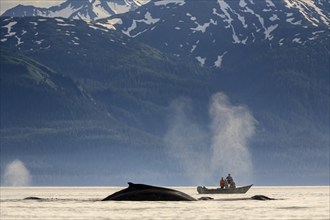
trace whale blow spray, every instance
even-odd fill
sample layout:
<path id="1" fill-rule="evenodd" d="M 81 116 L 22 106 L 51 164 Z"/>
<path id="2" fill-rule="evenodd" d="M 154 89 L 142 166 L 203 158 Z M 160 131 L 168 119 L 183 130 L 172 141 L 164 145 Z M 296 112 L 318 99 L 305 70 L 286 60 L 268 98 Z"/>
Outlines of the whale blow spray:
<path id="1" fill-rule="evenodd" d="M 167 146 L 167 150 L 170 156 L 179 162 L 184 173 L 192 182 L 194 184 L 200 183 L 201 180 L 209 179 L 209 173 L 205 172 L 208 166 L 208 161 L 205 152 L 207 144 L 205 144 L 207 133 L 196 123 L 194 123 L 193 117 L 193 113 L 192 104 L 191 100 L 187 98 L 182 97 L 173 101 L 170 106 L 171 114 L 169 118 L 169 129 L 167 133 L 164 138 L 164 140 Z"/>
<path id="2" fill-rule="evenodd" d="M 6 166 L 4 174 L 4 185 L 11 186 L 27 186 L 31 184 L 31 176 L 29 171 L 26 167 L 23 162 L 17 159 L 13 161 Z"/>
<path id="3" fill-rule="evenodd" d="M 217 93 L 212 96 L 209 112 L 212 119 L 211 130 L 213 133 L 211 149 L 212 153 L 212 157 L 210 163 L 210 168 L 214 174 L 225 174 L 229 172 L 235 175 L 238 179 L 248 181 L 252 176 L 252 170 L 253 170 L 251 157 L 248 148 L 248 141 L 254 134 L 256 121 L 248 109 L 243 106 L 233 106 L 229 101 L 228 97 L 223 93 Z"/>
<path id="4" fill-rule="evenodd" d="M 213 184 L 218 181 L 221 176 L 231 172 L 237 180 L 236 182 L 247 181 L 251 178 L 253 169 L 251 157 L 247 145 L 250 138 L 254 135 L 256 121 L 248 109 L 243 106 L 235 106 L 231 104 L 227 96 L 223 93 L 217 93 L 212 96 L 210 101 L 209 112 L 211 123 L 208 130 L 194 122 L 191 99 L 185 98 L 180 98 L 173 101 L 170 107 L 171 110 L 170 125 L 169 129 L 164 139 L 170 156 L 178 161 L 186 175 L 191 180 L 193 184 Z"/>

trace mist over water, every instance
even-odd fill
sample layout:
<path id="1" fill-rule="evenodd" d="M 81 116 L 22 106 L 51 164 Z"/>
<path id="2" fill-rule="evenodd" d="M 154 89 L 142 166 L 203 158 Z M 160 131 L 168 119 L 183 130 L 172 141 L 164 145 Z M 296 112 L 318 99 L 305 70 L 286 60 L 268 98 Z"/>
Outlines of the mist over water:
<path id="1" fill-rule="evenodd" d="M 26 167 L 23 162 L 17 159 L 8 164 L 5 168 L 4 175 L 4 180 L 3 184 L 6 186 L 28 186 L 32 183 L 31 182 L 32 179 L 29 171 Z"/>
<path id="2" fill-rule="evenodd" d="M 168 152 L 171 157 L 178 161 L 187 176 L 193 184 L 213 184 L 217 183 L 220 177 L 231 173 L 234 177 L 237 184 L 249 181 L 252 176 L 253 171 L 253 167 L 250 154 L 248 148 L 248 141 L 254 134 L 256 121 L 248 109 L 243 106 L 235 106 L 231 104 L 227 96 L 223 93 L 217 93 L 212 96 L 210 101 L 209 112 L 211 123 L 208 130 L 195 122 L 193 115 L 192 103 L 190 99 L 186 98 L 180 98 L 172 102 L 170 107 L 172 113 L 169 119 L 169 129 L 164 138 L 167 145 Z"/>
<path id="3" fill-rule="evenodd" d="M 194 122 L 192 104 L 190 99 L 181 97 L 172 102 L 170 108 L 172 113 L 169 119 L 169 129 L 165 137 L 165 142 L 166 142 L 169 155 L 179 162 L 184 172 L 191 181 L 196 184 L 203 180 L 210 178 L 210 173 L 206 172 L 209 166 L 208 155 L 209 148 L 206 143 L 207 139 L 207 132 L 201 128 L 198 124 Z"/>

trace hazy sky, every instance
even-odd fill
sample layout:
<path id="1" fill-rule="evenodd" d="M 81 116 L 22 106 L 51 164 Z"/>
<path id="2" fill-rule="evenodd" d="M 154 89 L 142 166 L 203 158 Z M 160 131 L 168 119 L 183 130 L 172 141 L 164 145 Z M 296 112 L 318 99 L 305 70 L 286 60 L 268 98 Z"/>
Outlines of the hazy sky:
<path id="1" fill-rule="evenodd" d="M 8 9 L 13 7 L 19 4 L 26 5 L 33 5 L 39 7 L 49 7 L 60 3 L 66 1 L 64 0 L 1 0 L 0 3 L 0 12 L 1 14 L 4 12 Z"/>

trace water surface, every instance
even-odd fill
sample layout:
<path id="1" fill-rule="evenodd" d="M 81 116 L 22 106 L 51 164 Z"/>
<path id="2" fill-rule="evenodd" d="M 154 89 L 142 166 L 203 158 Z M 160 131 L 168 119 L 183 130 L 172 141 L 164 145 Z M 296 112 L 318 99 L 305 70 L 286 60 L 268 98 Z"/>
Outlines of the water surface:
<path id="1" fill-rule="evenodd" d="M 5 220 L 9 219 L 26 220 L 34 219 L 55 220 L 65 219 L 67 220 L 90 219 L 127 220 L 146 219 L 199 219 L 203 220 L 212 219 L 286 219 L 319 219 L 330 220 L 330 186 L 316 187 L 258 187 L 253 186 L 246 194 L 234 195 L 209 195 L 218 201 L 163 202 L 149 202 L 99 201 L 112 193 L 126 187 L 0 187 L 1 200 L 0 207 L 0 219 Z M 278 199 L 267 201 L 243 200 L 230 200 L 236 198 L 247 198 L 259 194 Z M 189 194 L 196 199 L 204 195 L 197 194 L 196 187 L 171 187 Z M 30 196 L 40 197 L 45 199 L 40 201 L 36 200 L 22 200 Z"/>

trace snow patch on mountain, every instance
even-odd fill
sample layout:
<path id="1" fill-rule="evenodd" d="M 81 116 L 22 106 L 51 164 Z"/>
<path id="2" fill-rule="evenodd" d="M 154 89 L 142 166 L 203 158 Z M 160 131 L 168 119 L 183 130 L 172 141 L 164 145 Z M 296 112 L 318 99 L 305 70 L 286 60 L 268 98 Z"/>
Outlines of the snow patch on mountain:
<path id="1" fill-rule="evenodd" d="M 138 20 L 134 20 L 133 19 L 132 24 L 130 27 L 129 26 L 125 32 L 124 30 L 121 32 L 128 36 L 133 38 L 137 36 L 146 31 L 148 30 L 146 29 L 143 31 L 139 32 L 135 34 L 131 34 L 132 31 L 136 29 L 138 25 L 136 24 L 141 23 L 143 23 L 148 25 L 155 24 L 161 20 L 157 18 L 153 18 L 150 13 L 151 12 L 146 12 L 144 19 Z"/>
<path id="2" fill-rule="evenodd" d="M 117 24 L 120 24 L 118 25 L 122 24 L 122 19 L 118 18 L 115 18 L 107 20 L 105 23 L 97 23 L 109 29 L 117 30 L 116 29 L 114 25 Z"/>
<path id="3" fill-rule="evenodd" d="M 315 26 L 317 26 L 322 22 L 329 26 L 330 23 L 330 18 L 326 15 L 324 13 L 315 3 L 315 1 L 307 0 L 284 0 L 285 3 L 288 8 L 295 8 L 309 21 Z M 320 20 L 312 16 L 314 12 L 320 16 Z"/>
<path id="4" fill-rule="evenodd" d="M 195 31 L 199 31 L 203 33 L 205 33 L 207 28 L 212 24 L 215 25 L 217 25 L 217 21 L 215 21 L 212 19 L 210 19 L 210 21 L 203 24 L 202 25 L 197 22 L 194 23 L 198 26 L 194 28 L 191 28 L 191 30 Z"/>
<path id="5" fill-rule="evenodd" d="M 166 6 L 170 4 L 176 4 L 180 6 L 181 6 L 185 4 L 185 0 L 159 0 L 161 1 L 156 1 L 154 4 L 157 6 Z"/>
<path id="6" fill-rule="evenodd" d="M 105 32 L 109 32 L 109 29 L 104 27 L 105 26 L 97 26 L 93 24 L 89 24 L 89 27 L 95 30 L 99 30 Z"/>
<path id="7" fill-rule="evenodd" d="M 280 20 L 278 16 L 275 14 L 273 14 L 272 17 L 269 18 L 269 20 L 273 22 L 277 20 Z"/>
<path id="8" fill-rule="evenodd" d="M 266 0 L 266 5 L 269 7 L 274 7 L 275 8 L 276 7 L 274 3 L 270 0 Z"/>
<path id="9" fill-rule="evenodd" d="M 7 35 L 4 36 L 7 37 L 13 36 L 17 33 L 16 32 L 12 32 L 12 27 L 18 23 L 15 21 L 13 21 L 7 24 L 8 25 L 3 26 L 3 28 L 7 28 Z"/>
<path id="10" fill-rule="evenodd" d="M 198 57 L 195 57 L 202 67 L 205 65 L 206 57 L 196 56 Z"/>
<path id="11" fill-rule="evenodd" d="M 222 55 L 218 55 L 217 58 L 218 59 L 214 62 L 214 66 L 218 68 L 221 68 L 223 58 L 228 52 L 229 51 L 225 51 Z"/>

